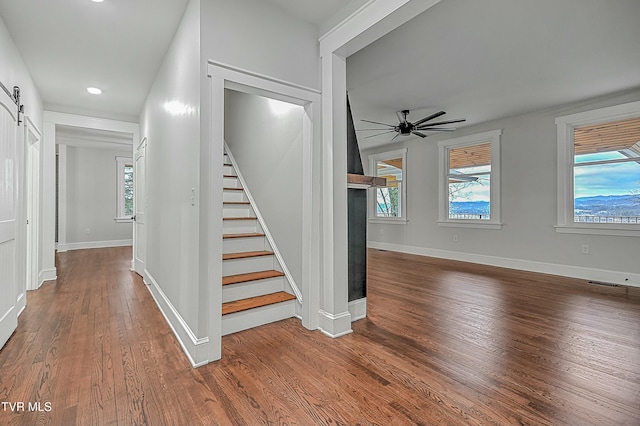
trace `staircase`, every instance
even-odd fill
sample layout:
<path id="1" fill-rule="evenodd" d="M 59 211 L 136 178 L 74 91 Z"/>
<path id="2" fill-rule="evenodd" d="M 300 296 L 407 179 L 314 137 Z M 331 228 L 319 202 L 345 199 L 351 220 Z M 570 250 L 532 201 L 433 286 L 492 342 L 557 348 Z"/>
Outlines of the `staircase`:
<path id="1" fill-rule="evenodd" d="M 251 197 L 242 186 L 241 180 L 232 162 L 232 157 L 225 152 L 224 158 L 223 221 L 223 260 L 222 295 L 223 299 L 222 312 L 222 334 L 225 335 L 296 316 L 296 300 L 292 286 L 274 252 L 256 214 L 257 209 L 250 202 Z"/>

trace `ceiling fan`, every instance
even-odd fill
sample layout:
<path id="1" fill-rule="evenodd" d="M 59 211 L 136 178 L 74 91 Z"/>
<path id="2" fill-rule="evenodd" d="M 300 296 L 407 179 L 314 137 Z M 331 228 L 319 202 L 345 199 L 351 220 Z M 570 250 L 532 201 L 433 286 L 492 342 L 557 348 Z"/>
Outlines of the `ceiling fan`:
<path id="1" fill-rule="evenodd" d="M 368 120 L 360 120 L 366 122 L 386 126 L 388 128 L 364 129 L 359 129 L 359 131 L 378 131 L 383 130 L 383 132 L 364 137 L 369 138 L 393 132 L 397 133 L 391 141 L 402 135 L 402 136 L 415 135 L 424 138 L 428 136 L 422 132 L 433 131 L 453 131 L 457 129 L 453 128 L 446 128 L 438 127 L 443 125 L 462 122 L 466 121 L 466 119 L 459 119 L 446 121 L 434 122 L 429 122 L 447 113 L 444 111 L 440 111 L 419 120 L 413 123 L 407 120 L 410 110 L 396 111 L 398 120 L 398 124 L 394 125 Z"/>

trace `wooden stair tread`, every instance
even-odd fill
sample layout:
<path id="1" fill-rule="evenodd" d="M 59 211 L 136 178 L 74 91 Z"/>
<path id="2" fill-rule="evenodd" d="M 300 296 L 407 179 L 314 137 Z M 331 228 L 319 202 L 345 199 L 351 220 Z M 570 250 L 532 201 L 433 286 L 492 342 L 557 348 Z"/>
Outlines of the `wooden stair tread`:
<path id="1" fill-rule="evenodd" d="M 235 205 L 248 205 L 251 203 L 248 201 L 226 201 L 222 203 L 224 204 Z"/>
<path id="2" fill-rule="evenodd" d="M 260 233 L 252 232 L 250 233 L 243 233 L 227 234 L 223 234 L 223 239 L 243 238 L 260 237 L 264 237 L 265 235 L 264 233 Z"/>
<path id="3" fill-rule="evenodd" d="M 222 286 L 227 285 L 259 280 L 271 278 L 275 278 L 284 276 L 284 273 L 274 270 L 268 270 L 266 271 L 262 271 L 247 273 L 225 276 L 222 277 Z"/>
<path id="4" fill-rule="evenodd" d="M 223 175 L 224 178 L 236 178 L 239 176 L 233 175 Z"/>
<path id="5" fill-rule="evenodd" d="M 230 163 L 224 163 L 223 166 L 234 166 Z"/>
<path id="6" fill-rule="evenodd" d="M 243 188 L 229 187 L 224 187 L 223 190 L 241 191 L 245 190 Z"/>
<path id="7" fill-rule="evenodd" d="M 270 251 L 263 250 L 261 251 L 256 251 L 242 252 L 223 254 L 222 260 L 227 260 L 242 259 L 254 257 L 269 256 L 274 255 L 274 253 Z"/>
<path id="8" fill-rule="evenodd" d="M 222 304 L 222 314 L 224 315 L 243 311 L 251 309 L 270 305 L 295 299 L 295 296 L 283 291 L 251 298 L 228 302 Z"/>
<path id="9" fill-rule="evenodd" d="M 234 220 L 255 220 L 258 218 L 256 217 L 250 216 L 252 217 L 224 217 L 223 220 L 229 220 L 233 221 Z"/>

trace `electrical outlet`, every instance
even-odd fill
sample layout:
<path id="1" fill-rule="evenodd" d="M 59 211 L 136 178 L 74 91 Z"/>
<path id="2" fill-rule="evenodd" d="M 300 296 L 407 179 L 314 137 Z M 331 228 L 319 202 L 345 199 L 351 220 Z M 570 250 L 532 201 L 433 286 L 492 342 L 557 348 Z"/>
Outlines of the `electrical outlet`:
<path id="1" fill-rule="evenodd" d="M 86 228 L 84 231 L 84 233 L 85 235 L 89 235 L 90 233 L 90 228 Z"/>
<path id="2" fill-rule="evenodd" d="M 459 240 L 459 239 L 458 235 L 453 235 L 453 242 L 458 242 Z"/>
<path id="3" fill-rule="evenodd" d="M 588 244 L 583 244 L 581 247 L 581 253 L 584 254 L 588 254 L 590 253 L 590 249 Z"/>

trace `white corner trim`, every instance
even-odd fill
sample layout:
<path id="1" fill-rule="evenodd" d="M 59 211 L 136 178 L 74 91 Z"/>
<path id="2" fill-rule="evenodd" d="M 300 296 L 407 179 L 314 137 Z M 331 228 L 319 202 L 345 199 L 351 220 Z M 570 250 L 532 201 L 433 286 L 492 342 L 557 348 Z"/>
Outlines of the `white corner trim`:
<path id="1" fill-rule="evenodd" d="M 277 247 L 274 239 L 268 228 L 266 223 L 250 191 L 236 162 L 225 140 L 224 144 L 226 153 L 229 158 L 247 198 L 267 239 L 282 270 L 290 284 L 298 302 L 302 304 L 303 298 L 302 294 L 284 260 L 278 248 Z"/>
<path id="2" fill-rule="evenodd" d="M 348 309 L 351 315 L 351 321 L 354 322 L 358 320 L 366 318 L 367 314 L 367 298 L 366 297 L 349 302 Z"/>
<path id="3" fill-rule="evenodd" d="M 634 273 L 599 269 L 526 260 L 452 251 L 386 243 L 368 241 L 367 247 L 371 248 L 446 259 L 506 268 L 588 280 L 600 281 L 635 287 L 640 287 L 640 274 Z"/>
<path id="4" fill-rule="evenodd" d="M 95 241 L 85 242 L 78 242 L 74 243 L 58 244 L 58 252 L 64 252 L 68 251 L 85 249 L 106 248 L 113 247 L 132 246 L 133 242 L 132 239 L 126 239 L 124 240 Z"/>
<path id="5" fill-rule="evenodd" d="M 351 313 L 348 311 L 337 314 L 332 314 L 321 309 L 319 312 L 319 330 L 324 334 L 332 338 L 337 338 L 352 333 L 351 324 Z"/>
<path id="6" fill-rule="evenodd" d="M 194 368 L 201 366 L 209 362 L 207 355 L 208 351 L 209 337 L 199 338 L 192 331 L 189 326 L 164 293 L 154 278 L 146 268 L 144 272 L 149 282 L 145 281 L 152 296 L 162 314 L 170 327 L 188 359 Z"/>
<path id="7" fill-rule="evenodd" d="M 57 279 L 57 272 L 56 268 L 51 268 L 49 269 L 45 269 L 41 271 L 40 271 L 38 279 L 38 288 L 46 281 L 53 281 Z"/>

